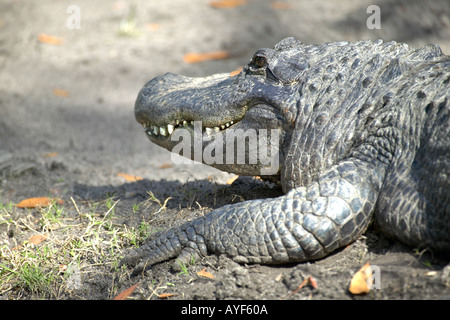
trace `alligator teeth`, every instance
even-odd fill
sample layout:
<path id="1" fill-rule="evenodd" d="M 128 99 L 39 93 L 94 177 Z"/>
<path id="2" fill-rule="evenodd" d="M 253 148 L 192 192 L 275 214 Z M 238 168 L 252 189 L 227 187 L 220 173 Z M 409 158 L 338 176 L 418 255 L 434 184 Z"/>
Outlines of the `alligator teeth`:
<path id="1" fill-rule="evenodd" d="M 142 123 L 142 125 L 149 136 L 155 135 L 156 136 L 160 135 L 163 136 L 171 135 L 177 126 L 194 126 L 194 121 L 179 120 L 175 120 L 175 124 L 168 124 L 164 126 L 160 126 L 152 125 L 148 122 Z M 234 120 L 226 123 L 219 126 L 211 127 L 204 127 L 203 129 L 207 134 L 211 134 L 219 132 L 222 130 L 224 130 L 234 124 Z"/>

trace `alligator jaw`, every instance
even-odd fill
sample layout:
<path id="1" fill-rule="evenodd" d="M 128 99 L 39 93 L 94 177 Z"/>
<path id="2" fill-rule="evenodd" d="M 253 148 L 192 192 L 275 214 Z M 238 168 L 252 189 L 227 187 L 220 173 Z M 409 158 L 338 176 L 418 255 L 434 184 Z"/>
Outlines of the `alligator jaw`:
<path id="1" fill-rule="evenodd" d="M 249 88 L 244 86 L 240 90 L 236 90 L 236 77 L 231 77 L 227 74 L 220 74 L 202 78 L 191 78 L 169 73 L 150 80 L 141 90 L 135 104 L 135 118 L 143 127 L 148 137 L 156 143 L 167 140 L 176 129 L 181 128 L 192 129 L 195 121 L 201 121 L 202 132 L 211 135 L 231 127 L 243 119 L 247 111 L 248 107 L 245 101 L 245 93 Z"/>

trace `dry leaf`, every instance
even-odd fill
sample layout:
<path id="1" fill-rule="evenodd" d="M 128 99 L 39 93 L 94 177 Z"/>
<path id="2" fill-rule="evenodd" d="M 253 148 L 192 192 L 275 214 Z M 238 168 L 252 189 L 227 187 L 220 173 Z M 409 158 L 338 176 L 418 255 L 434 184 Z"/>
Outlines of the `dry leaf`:
<path id="1" fill-rule="evenodd" d="M 173 164 L 169 163 L 165 163 L 161 165 L 157 168 L 160 169 L 165 169 L 173 167 Z"/>
<path id="2" fill-rule="evenodd" d="M 226 184 L 231 185 L 234 181 L 238 179 L 239 175 L 236 175 L 226 181 Z"/>
<path id="3" fill-rule="evenodd" d="M 318 285 L 317 287 L 317 281 L 311 276 L 309 276 L 308 281 L 309 279 L 309 284 L 310 284 L 312 288 L 317 289 Z"/>
<path id="4" fill-rule="evenodd" d="M 212 1 L 208 4 L 212 7 L 217 8 L 232 8 L 244 5 L 246 4 L 246 0 L 214 0 L 216 1 Z"/>
<path id="5" fill-rule="evenodd" d="M 298 292 L 300 289 L 309 284 L 312 288 L 316 289 L 317 287 L 317 283 L 315 279 L 311 276 L 309 276 L 301 283 L 297 289 L 292 292 L 291 291 L 291 296 L 292 295 Z"/>
<path id="6" fill-rule="evenodd" d="M 184 55 L 183 59 L 185 63 L 197 63 L 205 61 L 225 59 L 229 57 L 230 55 L 227 51 L 223 50 L 221 51 L 217 51 L 201 53 L 188 53 Z"/>
<path id="7" fill-rule="evenodd" d="M 128 298 L 135 290 L 140 283 L 141 282 L 139 282 L 134 285 L 126 289 L 119 294 L 113 299 L 115 300 L 124 300 Z"/>
<path id="8" fill-rule="evenodd" d="M 126 181 L 131 182 L 135 182 L 141 180 L 143 180 L 143 178 L 138 176 L 131 175 L 124 173 L 117 173 L 117 176 L 124 178 Z"/>
<path id="9" fill-rule="evenodd" d="M 372 270 L 368 261 L 358 272 L 356 272 L 352 279 L 349 287 L 349 291 L 353 294 L 359 294 L 368 293 L 372 287 L 371 282 L 367 280 L 371 280 L 372 274 Z"/>
<path id="10" fill-rule="evenodd" d="M 39 42 L 54 45 L 61 45 L 63 42 L 63 38 L 49 35 L 42 33 L 40 35 L 39 33 L 38 40 Z"/>
<path id="11" fill-rule="evenodd" d="M 178 295 L 177 294 L 167 293 L 163 293 L 158 295 L 159 298 L 164 298 L 162 299 L 167 298 L 174 296 Z"/>
<path id="12" fill-rule="evenodd" d="M 36 198 L 31 198 L 20 201 L 16 206 L 17 207 L 22 208 L 26 208 L 45 207 L 50 206 L 53 202 L 57 202 L 59 204 L 63 204 L 64 202 L 62 199 L 45 197 L 34 197 Z"/>
<path id="13" fill-rule="evenodd" d="M 146 27 L 149 31 L 155 31 L 159 29 L 160 27 L 158 23 L 148 23 L 147 22 Z"/>
<path id="14" fill-rule="evenodd" d="M 234 70 L 235 71 L 230 72 L 229 76 L 232 77 L 239 74 L 243 69 L 244 68 L 240 67 Z"/>
<path id="15" fill-rule="evenodd" d="M 207 278 L 214 279 L 214 276 L 210 273 L 206 271 L 206 266 L 205 268 L 198 272 L 197 271 L 197 275 L 203 277 Z"/>
<path id="16" fill-rule="evenodd" d="M 67 97 L 69 96 L 69 92 L 68 91 L 63 89 L 55 88 L 54 90 L 53 88 L 53 93 L 55 96 L 62 97 Z"/>
<path id="17" fill-rule="evenodd" d="M 34 235 L 28 239 L 27 243 L 33 245 L 37 245 L 39 244 L 48 238 L 48 236 L 47 235 L 37 234 L 35 235 Z"/>
<path id="18" fill-rule="evenodd" d="M 58 156 L 60 154 L 57 152 L 52 152 L 48 153 L 42 154 L 43 157 L 50 158 Z"/>
<path id="19" fill-rule="evenodd" d="M 49 237 L 46 235 L 36 234 L 38 235 L 33 235 L 33 236 L 29 238 L 26 244 L 29 245 L 34 246 L 39 244 Z M 19 250 L 23 248 L 23 245 L 21 244 L 19 245 L 14 247 L 10 250 Z"/>

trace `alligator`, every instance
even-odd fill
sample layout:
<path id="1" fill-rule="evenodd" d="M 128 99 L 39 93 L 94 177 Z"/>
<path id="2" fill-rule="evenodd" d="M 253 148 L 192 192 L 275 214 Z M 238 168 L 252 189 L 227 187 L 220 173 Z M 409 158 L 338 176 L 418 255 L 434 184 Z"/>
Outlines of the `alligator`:
<path id="1" fill-rule="evenodd" d="M 210 165 L 222 170 L 240 175 L 256 175 L 281 183 L 284 195 L 274 198 L 250 200 L 227 205 L 179 226 L 151 236 L 138 248 L 133 249 L 121 262 L 140 269 L 175 257 L 184 264 L 210 254 L 223 254 L 240 263 L 280 264 L 320 259 L 358 239 L 371 224 L 387 236 L 416 248 L 424 248 L 446 255 L 450 252 L 450 59 L 437 45 L 427 45 L 417 50 L 403 43 L 378 41 L 339 42 L 309 45 L 293 38 L 286 38 L 270 49 L 259 49 L 238 75 L 219 74 L 201 78 L 192 78 L 169 73 L 157 77 L 145 84 L 139 93 L 135 105 L 135 116 L 152 142 L 169 150 L 179 146 L 181 134 L 187 132 L 190 142 L 218 157 Z M 264 147 L 277 157 L 279 165 L 271 173 L 263 175 L 269 163 L 258 159 L 251 161 L 247 149 L 261 142 Z M 258 143 L 246 139 L 232 148 L 225 147 L 227 133 L 240 130 L 241 134 L 251 131 L 257 135 Z M 247 158 L 239 163 L 231 154 L 245 149 Z M 178 262 L 171 267 L 178 269 Z"/>

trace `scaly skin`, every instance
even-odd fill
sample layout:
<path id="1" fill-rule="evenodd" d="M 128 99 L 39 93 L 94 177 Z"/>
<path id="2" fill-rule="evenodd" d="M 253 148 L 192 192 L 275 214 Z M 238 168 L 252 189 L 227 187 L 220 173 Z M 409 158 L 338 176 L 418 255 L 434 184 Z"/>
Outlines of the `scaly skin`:
<path id="1" fill-rule="evenodd" d="M 190 121 L 202 121 L 203 128 L 202 149 L 220 146 L 230 129 L 277 129 L 278 141 L 267 139 L 267 148 L 276 151 L 280 165 L 270 178 L 281 181 L 285 195 L 274 199 L 260 199 L 225 206 L 193 221 L 150 238 L 139 248 L 124 258 L 123 263 L 138 264 L 137 270 L 176 256 L 183 264 L 210 253 L 225 254 L 238 262 L 275 264 L 319 259 L 357 239 L 372 221 L 385 234 L 413 246 L 426 247 L 437 252 L 450 253 L 450 84 L 450 58 L 442 54 L 439 47 L 430 45 L 416 51 L 403 44 L 365 41 L 306 45 L 288 37 L 271 49 L 258 50 L 249 65 L 237 76 L 217 75 L 205 78 L 190 78 L 169 74 L 155 78 L 144 86 L 137 99 L 135 109 L 136 118 L 144 127 L 150 140 L 170 150 L 180 141 L 170 137 L 183 128 L 195 137 Z M 219 169 L 243 175 L 260 175 L 268 164 L 258 162 L 250 164 L 223 163 L 211 164 Z"/>

